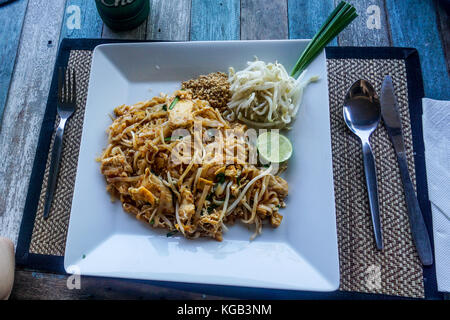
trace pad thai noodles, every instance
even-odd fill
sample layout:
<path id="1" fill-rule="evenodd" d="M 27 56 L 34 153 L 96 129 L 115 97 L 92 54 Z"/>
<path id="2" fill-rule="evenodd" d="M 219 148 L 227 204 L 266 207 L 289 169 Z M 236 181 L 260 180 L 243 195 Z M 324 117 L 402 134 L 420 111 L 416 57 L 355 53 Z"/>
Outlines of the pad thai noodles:
<path id="1" fill-rule="evenodd" d="M 130 106 L 122 105 L 114 109 L 115 117 L 108 130 L 109 136 L 109 143 L 99 160 L 101 164 L 101 173 L 105 176 L 108 190 L 113 197 L 121 201 L 123 209 L 155 228 L 167 229 L 171 233 L 178 232 L 187 238 L 208 237 L 221 241 L 227 225 L 239 221 L 254 226 L 253 238 L 261 233 L 263 223 L 269 223 L 274 227 L 278 227 L 283 219 L 278 210 L 285 205 L 284 200 L 288 193 L 288 183 L 276 174 L 271 166 L 266 167 L 251 159 L 255 148 L 246 136 L 247 126 L 241 123 L 232 123 L 223 118 L 220 112 L 204 100 L 193 99 L 190 91 L 179 90 L 171 96 L 163 95 Z"/>

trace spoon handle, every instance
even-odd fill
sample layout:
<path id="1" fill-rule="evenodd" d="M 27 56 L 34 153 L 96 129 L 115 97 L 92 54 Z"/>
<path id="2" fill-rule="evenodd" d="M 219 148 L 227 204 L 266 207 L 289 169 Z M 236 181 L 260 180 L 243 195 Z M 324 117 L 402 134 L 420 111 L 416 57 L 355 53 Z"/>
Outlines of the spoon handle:
<path id="1" fill-rule="evenodd" d="M 374 230 L 375 240 L 378 251 L 383 249 L 383 243 L 381 229 L 379 210 L 377 186 L 376 168 L 374 158 L 371 147 L 368 141 L 362 141 L 364 168 L 369 200 L 372 222 Z"/>

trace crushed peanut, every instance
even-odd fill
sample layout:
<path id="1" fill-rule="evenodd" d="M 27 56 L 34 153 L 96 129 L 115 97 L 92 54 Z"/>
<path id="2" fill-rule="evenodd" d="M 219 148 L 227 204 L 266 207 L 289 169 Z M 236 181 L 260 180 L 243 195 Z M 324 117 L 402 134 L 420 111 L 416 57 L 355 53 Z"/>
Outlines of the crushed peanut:
<path id="1" fill-rule="evenodd" d="M 211 106 L 218 109 L 222 114 L 227 108 L 227 103 L 230 101 L 231 97 L 230 85 L 228 81 L 228 76 L 224 73 L 220 72 L 217 72 L 206 75 L 200 75 L 198 78 L 192 79 L 182 82 L 182 90 L 192 90 L 193 98 L 196 99 L 207 100 Z"/>

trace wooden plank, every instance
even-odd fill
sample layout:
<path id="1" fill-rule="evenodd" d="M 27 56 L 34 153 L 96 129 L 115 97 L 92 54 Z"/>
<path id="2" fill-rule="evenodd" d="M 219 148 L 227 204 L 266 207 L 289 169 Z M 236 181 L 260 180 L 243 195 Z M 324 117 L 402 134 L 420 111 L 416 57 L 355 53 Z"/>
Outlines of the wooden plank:
<path id="1" fill-rule="evenodd" d="M 450 75 L 450 7 L 447 12 L 441 5 L 438 5 L 437 16 L 438 14 L 438 28 L 443 47 L 446 61 L 447 65 L 447 71 Z M 444 2 L 439 2 L 442 4 Z"/>
<path id="2" fill-rule="evenodd" d="M 34 0 L 29 0 L 27 11 L 25 17 L 15 68 L 8 95 L 0 137 L 0 163 L 3 163 L 0 167 L 0 219 L 0 235 L 7 237 L 16 243 L 21 221 L 33 162 L 37 143 L 48 94 L 57 51 L 57 46 L 48 43 L 58 43 L 65 5 L 65 1 L 55 0 L 48 1 Z"/>
<path id="3" fill-rule="evenodd" d="M 61 31 L 60 40 L 67 38 L 99 38 L 102 33 L 103 23 L 99 15 L 94 1 L 90 0 L 67 0 L 64 14 L 64 18 Z"/>
<path id="4" fill-rule="evenodd" d="M 334 0 L 323 0 L 319 1 L 301 0 L 288 0 L 288 14 L 289 36 L 290 39 L 311 39 L 320 28 L 334 8 Z M 329 45 L 337 45 L 337 39 L 334 39 Z"/>
<path id="5" fill-rule="evenodd" d="M 412 47 L 417 48 L 420 56 L 424 83 L 425 95 L 430 98 L 437 99 L 446 100 L 450 99 L 450 84 L 449 75 L 446 69 L 446 63 L 442 44 L 439 36 L 437 24 L 436 7 L 434 1 L 412 0 L 406 1 L 386 0 L 386 7 L 391 30 L 392 44 L 395 46 Z"/>
<path id="6" fill-rule="evenodd" d="M 390 38 L 384 0 L 372 0 L 368 1 L 354 0 L 347 0 L 347 2 L 353 5 L 357 11 L 358 17 L 345 29 L 339 34 L 338 39 L 339 46 L 390 46 Z M 335 5 L 336 7 L 342 0 L 335 0 Z"/>
<path id="7" fill-rule="evenodd" d="M 201 40 L 236 40 L 240 39 L 240 0 L 192 0 L 191 19 L 191 30 L 190 39 L 194 41 Z"/>
<path id="8" fill-rule="evenodd" d="M 67 280 L 68 276 L 56 274 L 35 272 L 23 270 L 16 270 L 14 286 L 10 299 L 14 300 L 45 299 L 55 300 L 80 299 L 165 299 L 205 300 L 216 299 L 226 299 L 226 298 L 199 293 L 153 285 L 145 282 L 121 279 L 86 277 L 81 277 L 80 282 L 80 289 L 75 289 L 69 290 L 67 286 Z"/>
<path id="9" fill-rule="evenodd" d="M 241 32 L 241 40 L 264 39 L 288 39 L 287 5 L 287 0 L 274 0 L 270 1 L 260 0 L 241 0 L 241 16 L 240 20 Z"/>
<path id="10" fill-rule="evenodd" d="M 150 5 L 150 16 L 147 23 L 147 39 L 158 40 L 189 40 L 189 32 L 191 9 L 191 0 L 151 0 Z"/>
<path id="11" fill-rule="evenodd" d="M 0 62 L 1 60 L 0 69 L 0 128 L 1 126 L 3 113 L 6 102 L 9 87 L 13 72 L 23 21 L 27 6 L 27 0 L 21 0 L 4 6 L 0 7 L 0 25 L 2 26 L 0 29 Z"/>
<path id="12" fill-rule="evenodd" d="M 97 38 L 101 37 L 104 38 L 127 39 L 145 39 L 147 26 L 145 22 L 133 30 L 123 31 L 118 32 L 111 29 L 108 26 L 104 25 L 98 13 L 95 2 L 91 0 L 67 0 L 63 24 L 61 34 L 61 41 L 64 37 L 73 38 Z M 80 27 L 78 30 L 77 26 L 73 27 L 74 18 L 77 13 L 77 6 L 79 9 L 81 18 Z"/>
<path id="13" fill-rule="evenodd" d="M 102 38 L 121 39 L 127 39 L 142 40 L 146 39 L 147 27 L 147 21 L 144 21 L 143 23 L 134 29 L 125 31 L 115 31 L 111 29 L 106 25 L 105 24 L 103 25 Z"/>

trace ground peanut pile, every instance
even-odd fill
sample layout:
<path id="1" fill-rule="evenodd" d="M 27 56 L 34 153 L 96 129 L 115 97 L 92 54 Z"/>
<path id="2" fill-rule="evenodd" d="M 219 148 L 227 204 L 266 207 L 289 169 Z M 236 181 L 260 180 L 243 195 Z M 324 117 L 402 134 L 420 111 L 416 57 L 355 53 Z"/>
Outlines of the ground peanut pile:
<path id="1" fill-rule="evenodd" d="M 182 82 L 182 89 L 185 90 L 189 89 L 192 91 L 194 99 L 199 99 L 208 101 L 212 107 L 217 108 L 221 113 L 227 108 L 227 104 L 231 98 L 230 85 L 228 81 L 228 76 L 224 73 L 220 72 L 217 72 L 206 75 L 201 75 L 197 78 Z"/>

